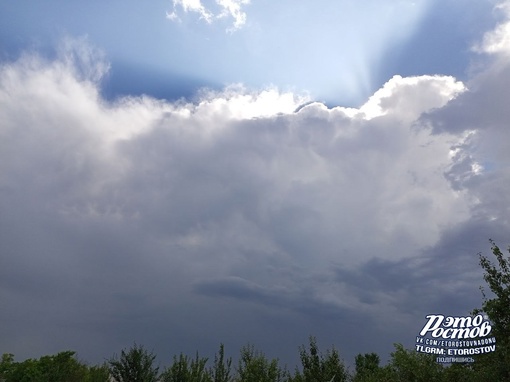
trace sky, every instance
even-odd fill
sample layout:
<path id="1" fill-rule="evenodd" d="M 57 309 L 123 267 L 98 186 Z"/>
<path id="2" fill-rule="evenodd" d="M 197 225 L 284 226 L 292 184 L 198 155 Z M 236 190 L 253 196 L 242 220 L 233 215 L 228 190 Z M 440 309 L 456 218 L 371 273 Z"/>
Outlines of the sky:
<path id="1" fill-rule="evenodd" d="M 411 349 L 427 314 L 466 315 L 483 303 L 479 287 L 484 284 L 477 253 L 490 254 L 490 237 L 504 249 L 510 244 L 510 162 L 508 122 L 510 118 L 510 1 L 361 0 L 278 1 L 258 0 L 93 1 L 85 2 L 56 0 L 15 2 L 0 0 L 0 335 L 0 353 L 13 353 L 18 360 L 74 349 L 84 362 L 99 363 L 137 342 L 154 351 L 163 366 L 180 352 L 212 357 L 222 342 L 227 354 L 235 357 L 242 345 L 250 344 L 292 368 L 298 363 L 298 347 L 315 335 L 322 350 L 335 346 L 349 366 L 357 353 L 377 352 L 385 361 L 397 342 Z"/>

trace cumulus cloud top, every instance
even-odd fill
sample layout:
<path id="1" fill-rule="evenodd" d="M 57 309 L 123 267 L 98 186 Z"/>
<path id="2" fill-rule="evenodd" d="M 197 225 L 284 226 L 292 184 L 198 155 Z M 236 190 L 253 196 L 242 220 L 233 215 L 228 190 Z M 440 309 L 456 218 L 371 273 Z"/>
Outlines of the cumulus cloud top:
<path id="1" fill-rule="evenodd" d="M 497 54 L 508 56 L 510 53 L 510 2 L 506 0 L 498 3 L 495 8 L 495 11 L 499 13 L 502 17 L 502 21 L 492 30 L 485 33 L 483 40 L 479 45 L 476 45 L 474 49 L 480 53 Z"/>

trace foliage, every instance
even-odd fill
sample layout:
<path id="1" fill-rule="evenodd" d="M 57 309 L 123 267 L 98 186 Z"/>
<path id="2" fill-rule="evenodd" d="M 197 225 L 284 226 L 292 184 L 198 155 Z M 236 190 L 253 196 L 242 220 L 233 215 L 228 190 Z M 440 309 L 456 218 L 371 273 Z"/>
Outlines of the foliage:
<path id="1" fill-rule="evenodd" d="M 481 375 L 477 373 L 473 370 L 472 365 L 468 364 L 455 363 L 448 367 L 445 367 L 443 373 L 443 381 L 448 382 L 481 382 L 485 380 Z M 494 381 L 492 378 L 488 381 Z"/>
<path id="2" fill-rule="evenodd" d="M 212 378 L 211 375 L 205 366 L 207 362 L 207 358 L 199 358 L 198 352 L 193 360 L 181 353 L 178 357 L 174 356 L 173 362 L 172 366 L 164 371 L 161 376 L 161 382 L 212 382 Z"/>
<path id="3" fill-rule="evenodd" d="M 38 361 L 33 359 L 28 359 L 24 361 L 19 363 L 14 363 L 8 373 L 6 378 L 6 382 L 45 382 L 49 380 L 45 377 L 42 371 L 38 366 Z"/>
<path id="4" fill-rule="evenodd" d="M 379 369 L 379 364 L 380 360 L 379 356 L 375 353 L 368 353 L 363 355 L 359 354 L 355 357 L 355 376 L 353 380 L 355 382 L 368 382 L 374 380 L 375 376 L 377 376 Z"/>
<path id="5" fill-rule="evenodd" d="M 156 382 L 158 379 L 158 373 L 159 367 L 154 367 L 154 362 L 156 357 L 152 352 L 148 352 L 143 346 L 139 346 L 135 343 L 128 351 L 122 350 L 120 357 L 118 360 L 115 356 L 108 361 L 110 374 L 114 381 L 119 382 Z"/>
<path id="6" fill-rule="evenodd" d="M 222 382 L 233 382 L 234 380 L 231 374 L 232 370 L 232 359 L 225 357 L 224 345 L 220 343 L 220 348 L 215 356 L 213 366 L 209 369 L 206 368 L 208 358 L 200 358 L 197 353 L 193 360 L 181 353 L 178 357 L 174 356 L 172 365 L 161 374 L 160 380 L 163 382 Z"/>
<path id="7" fill-rule="evenodd" d="M 231 374 L 231 370 L 232 359 L 230 358 L 225 359 L 224 346 L 223 344 L 220 344 L 220 348 L 218 352 L 215 356 L 214 363 L 213 367 L 211 371 L 213 382 L 231 382 L 232 380 Z"/>
<path id="8" fill-rule="evenodd" d="M 48 381 L 57 382 L 64 382 L 79 381 L 83 380 L 86 374 L 86 370 L 85 366 L 78 362 L 75 358 L 75 351 L 64 351 L 66 352 L 61 352 L 53 356 L 49 356 L 41 357 L 39 361 L 39 368 L 41 369 L 44 376 Z"/>
<path id="9" fill-rule="evenodd" d="M 475 309 L 474 313 L 486 312 L 492 324 L 492 334 L 497 339 L 496 351 L 492 353 L 477 357 L 477 361 L 475 364 L 475 370 L 487 380 L 510 381 L 510 257 L 505 257 L 500 249 L 493 240 L 490 240 L 492 253 L 496 259 L 496 263 L 494 263 L 485 256 L 479 253 L 480 265 L 484 271 L 484 279 L 495 297 L 488 298 L 483 288 L 481 288 L 483 298 L 482 309 Z M 508 250 L 510 254 L 510 248 Z"/>
<path id="10" fill-rule="evenodd" d="M 74 382 L 83 381 L 88 373 L 87 367 L 76 360 L 74 351 L 65 351 L 54 355 L 41 357 L 39 360 L 32 359 L 28 359 L 22 362 L 14 362 L 14 356 L 11 354 L 3 354 L 0 366 L 0 376 L 7 382 Z"/>
<path id="11" fill-rule="evenodd" d="M 444 370 L 442 365 L 437 363 L 434 355 L 429 354 L 419 353 L 413 350 L 407 350 L 400 344 L 395 344 L 395 351 L 391 353 L 391 359 L 386 368 L 387 370 L 386 377 L 391 376 L 391 381 L 408 382 L 433 382 L 442 380 L 442 373 Z"/>
<path id="12" fill-rule="evenodd" d="M 306 382 L 327 381 L 334 380 L 334 382 L 342 382 L 348 380 L 348 374 L 344 364 L 340 359 L 338 351 L 334 347 L 330 350 L 327 350 L 325 355 L 319 352 L 315 337 L 309 337 L 309 351 L 307 351 L 303 344 L 300 348 L 300 356 L 302 367 L 302 371 L 297 370 L 293 379 L 294 382 Z"/>
<path id="13" fill-rule="evenodd" d="M 2 356 L 0 363 L 0 381 L 5 380 L 9 377 L 12 372 L 13 367 L 14 363 L 14 355 L 10 353 L 3 353 Z"/>
<path id="14" fill-rule="evenodd" d="M 264 354 L 254 349 L 253 345 L 248 345 L 241 348 L 238 370 L 238 377 L 236 380 L 240 382 L 282 382 L 285 376 L 285 372 L 279 367 L 277 359 L 269 360 L 266 358 Z"/>
<path id="15" fill-rule="evenodd" d="M 486 257 L 479 253 L 481 267 L 485 270 L 484 278 L 490 289 L 494 294 L 496 298 L 488 299 L 483 289 L 482 292 L 484 299 L 482 306 L 482 310 L 488 315 L 493 325 L 493 333 L 498 339 L 498 345 L 503 344 L 507 346 L 510 342 L 510 257 L 505 258 L 498 246 L 491 240 L 491 249 L 497 260 L 497 265 L 495 265 Z"/>
<path id="16" fill-rule="evenodd" d="M 105 364 L 98 366 L 90 366 L 87 375 L 85 379 L 85 382 L 109 382 L 109 375 L 110 375 L 108 366 L 105 362 Z"/>

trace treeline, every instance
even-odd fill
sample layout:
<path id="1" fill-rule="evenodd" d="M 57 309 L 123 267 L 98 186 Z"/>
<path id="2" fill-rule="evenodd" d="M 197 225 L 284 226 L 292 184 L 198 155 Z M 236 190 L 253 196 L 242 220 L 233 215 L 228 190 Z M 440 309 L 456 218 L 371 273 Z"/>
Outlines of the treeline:
<path id="1" fill-rule="evenodd" d="M 491 300 L 483 293 L 482 309 L 474 309 L 473 314 L 483 312 L 488 315 L 492 323 L 492 334 L 497 340 L 496 352 L 475 356 L 475 363 L 443 365 L 436 362 L 436 355 L 419 353 L 406 349 L 400 344 L 396 344 L 387 364 L 381 367 L 379 357 L 376 353 L 358 354 L 355 358 L 355 370 L 349 370 L 334 347 L 323 352 L 319 350 L 315 338 L 311 337 L 308 344 L 299 347 L 300 367 L 290 370 L 281 366 L 278 359 L 270 359 L 262 352 L 249 345 L 242 347 L 235 366 L 231 357 L 226 357 L 224 346 L 220 345 L 219 349 L 212 360 L 202 357 L 197 353 L 193 356 L 182 354 L 174 356 L 169 367 L 162 370 L 156 365 L 156 354 L 136 344 L 107 360 L 101 365 L 90 366 L 79 361 L 74 351 L 65 351 L 54 355 L 17 362 L 12 354 L 3 354 L 0 364 L 0 382 L 348 382 L 510 382 L 510 257 L 505 257 L 495 243 L 491 241 L 491 249 L 496 259 L 495 264 L 480 253 L 480 264 L 484 271 L 484 278 L 494 296 Z"/>
<path id="2" fill-rule="evenodd" d="M 21 362 L 15 362 L 12 354 L 3 354 L 0 366 L 0 380 L 7 382 L 197 382 L 383 382 L 459 382 L 504 381 L 509 380 L 494 367 L 494 360 L 490 360 L 491 355 L 480 356 L 474 364 L 454 364 L 446 367 L 436 362 L 435 356 L 405 349 L 402 345 L 396 344 L 387 365 L 381 367 L 379 356 L 374 353 L 356 355 L 355 369 L 349 372 L 335 347 L 324 352 L 320 351 L 315 340 L 312 336 L 307 347 L 303 346 L 299 349 L 301 366 L 291 371 L 280 365 L 278 359 L 270 359 L 250 345 L 244 346 L 240 351 L 238 362 L 233 366 L 231 357 L 225 357 L 224 345 L 221 345 L 212 362 L 197 354 L 190 356 L 182 354 L 173 357 L 172 365 L 161 371 L 156 363 L 156 355 L 140 345 L 135 344 L 130 348 L 121 351 L 120 356 L 114 356 L 101 365 L 89 366 L 77 360 L 76 355 L 73 351 L 66 351 L 50 356 L 44 356 L 37 360 L 31 359 Z"/>

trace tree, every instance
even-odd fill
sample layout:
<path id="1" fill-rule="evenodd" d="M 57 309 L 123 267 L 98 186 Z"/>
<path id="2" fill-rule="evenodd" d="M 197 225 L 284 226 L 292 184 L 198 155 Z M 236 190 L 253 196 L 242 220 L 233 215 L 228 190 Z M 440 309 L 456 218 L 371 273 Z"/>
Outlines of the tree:
<path id="1" fill-rule="evenodd" d="M 355 357 L 355 373 L 354 382 L 364 382 L 375 381 L 379 370 L 379 364 L 380 360 L 379 356 L 375 353 L 368 353 L 363 355 L 359 354 Z"/>
<path id="2" fill-rule="evenodd" d="M 345 366 L 341 360 L 340 360 L 338 351 L 334 347 L 330 350 L 327 350 L 325 355 L 320 353 L 316 341 L 315 337 L 309 337 L 309 353 L 306 349 L 304 345 L 300 347 L 300 357 L 302 365 L 302 372 L 296 371 L 293 381 L 298 382 L 321 382 L 333 380 L 336 382 L 340 382 L 347 381 L 348 375 Z"/>
<path id="3" fill-rule="evenodd" d="M 212 382 L 212 378 L 209 371 L 206 368 L 207 358 L 201 358 L 197 353 L 194 359 L 191 359 L 187 356 L 181 353 L 178 357 L 174 356 L 173 364 L 162 373 L 161 378 L 161 382 Z"/>
<path id="4" fill-rule="evenodd" d="M 74 351 L 64 351 L 55 355 L 43 356 L 38 360 L 32 359 L 28 359 L 22 362 L 14 362 L 14 356 L 11 354 L 4 354 L 0 363 L 0 380 L 7 382 L 80 382 L 84 380 L 87 374 L 87 366 L 76 360 Z"/>
<path id="5" fill-rule="evenodd" d="M 114 381 L 119 382 L 156 382 L 158 379 L 158 375 L 159 367 L 154 367 L 154 362 L 156 357 L 152 352 L 148 352 L 143 346 L 139 346 L 135 343 L 128 351 L 122 350 L 118 361 L 116 356 L 114 356 L 108 361 L 110 374 Z"/>
<path id="6" fill-rule="evenodd" d="M 41 369 L 37 360 L 32 359 L 28 359 L 22 362 L 13 362 L 9 371 L 5 379 L 6 382 L 44 382 L 49 381 L 43 373 Z"/>
<path id="7" fill-rule="evenodd" d="M 232 359 L 230 358 L 225 359 L 224 349 L 224 345 L 220 343 L 220 348 L 218 352 L 215 356 L 214 363 L 211 373 L 214 382 L 231 382 L 232 380 L 231 373 L 231 369 Z"/>
<path id="8" fill-rule="evenodd" d="M 100 366 L 92 366 L 88 368 L 88 372 L 85 379 L 85 382 L 109 382 L 109 375 L 110 377 L 109 369 L 107 364 L 104 364 Z"/>
<path id="9" fill-rule="evenodd" d="M 39 359 L 38 363 L 39 363 L 38 367 L 41 371 L 45 380 L 53 382 L 69 382 L 82 381 L 87 373 L 87 367 L 76 360 L 74 351 L 65 351 L 51 356 L 44 356 Z"/>
<path id="10" fill-rule="evenodd" d="M 279 367 L 277 359 L 269 360 L 266 358 L 264 354 L 254 349 L 253 345 L 248 345 L 241 348 L 238 370 L 238 382 L 281 382 L 285 376 L 285 372 Z"/>
<path id="11" fill-rule="evenodd" d="M 483 378 L 480 374 L 476 374 L 471 364 L 454 363 L 454 364 L 444 368 L 443 377 L 444 382 L 470 382 L 495 381 L 495 379 L 489 379 Z"/>
<path id="12" fill-rule="evenodd" d="M 486 312 L 492 324 L 492 333 L 496 339 L 497 343 L 495 352 L 477 357 L 475 368 L 478 373 L 484 373 L 489 379 L 501 381 L 510 381 L 510 257 L 505 257 L 500 249 L 493 240 L 490 240 L 491 246 L 491 250 L 496 259 L 497 263 L 495 264 L 485 256 L 479 253 L 480 264 L 484 271 L 484 278 L 494 296 L 493 298 L 488 298 L 482 286 L 481 289 L 483 297 L 482 309 L 475 309 L 474 313 Z M 510 246 L 508 250 L 510 254 Z"/>
<path id="13" fill-rule="evenodd" d="M 0 381 L 5 380 L 7 380 L 9 376 L 12 372 L 14 365 L 14 355 L 10 353 L 3 353 L 2 356 L 0 363 Z"/>
<path id="14" fill-rule="evenodd" d="M 434 382 L 442 380 L 443 366 L 437 363 L 434 355 L 429 354 L 419 353 L 413 350 L 407 350 L 400 344 L 395 344 L 395 351 L 391 353 L 391 360 L 383 372 L 384 377 L 379 381 L 411 382 Z"/>

